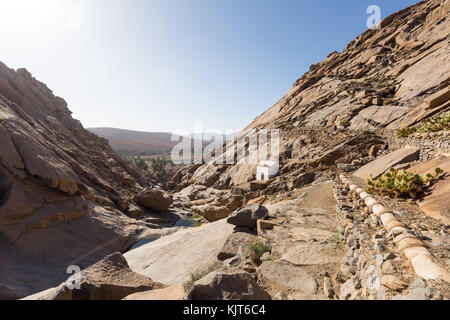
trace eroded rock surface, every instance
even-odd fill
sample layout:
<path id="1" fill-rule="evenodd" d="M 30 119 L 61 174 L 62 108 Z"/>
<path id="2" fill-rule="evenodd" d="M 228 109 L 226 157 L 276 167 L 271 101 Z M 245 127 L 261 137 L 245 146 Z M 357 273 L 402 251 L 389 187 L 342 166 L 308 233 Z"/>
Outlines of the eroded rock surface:
<path id="1" fill-rule="evenodd" d="M 28 297 L 24 300 L 120 300 L 133 293 L 146 291 L 163 288 L 163 284 L 157 283 L 146 277 L 133 272 L 129 267 L 124 257 L 119 253 L 115 253 L 84 270 L 75 277 L 69 278 L 67 282 L 62 284 L 56 288 L 50 289 L 40 293 Z M 77 280 L 79 288 L 76 287 Z"/>
<path id="2" fill-rule="evenodd" d="M 192 300 L 271 300 L 270 295 L 261 288 L 249 273 L 242 271 L 234 271 L 230 272 L 222 271 L 213 272 L 194 283 L 194 284 L 187 297 Z"/>
<path id="3" fill-rule="evenodd" d="M 125 250 L 138 240 L 141 233 L 145 231 L 146 226 L 128 217 L 136 214 L 138 209 L 132 199 L 146 183 L 122 158 L 113 151 L 106 141 L 85 130 L 79 121 L 73 119 L 65 101 L 53 95 L 46 85 L 37 80 L 25 69 L 12 70 L 0 62 L 0 257 L 0 298 L 19 298 L 57 285 L 67 278 L 66 268 L 75 264 L 84 269 L 111 253 Z"/>
<path id="4" fill-rule="evenodd" d="M 207 224 L 197 228 L 184 229 L 177 232 L 136 248 L 124 254 L 132 270 L 138 273 L 149 277 L 156 281 L 169 285 L 183 285 L 190 280 L 193 273 L 206 269 L 212 265 L 217 261 L 217 257 L 226 241 L 233 232 L 233 226 L 229 224 L 228 225 L 224 219 L 216 222 Z"/>

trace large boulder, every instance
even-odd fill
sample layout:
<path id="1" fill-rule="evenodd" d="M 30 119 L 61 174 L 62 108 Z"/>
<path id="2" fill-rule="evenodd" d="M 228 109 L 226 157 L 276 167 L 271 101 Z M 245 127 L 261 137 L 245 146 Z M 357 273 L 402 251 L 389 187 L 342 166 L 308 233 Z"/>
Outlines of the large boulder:
<path id="1" fill-rule="evenodd" d="M 256 228 L 257 224 L 257 220 L 266 218 L 268 214 L 267 208 L 259 204 L 252 204 L 241 208 L 230 215 L 227 220 L 228 223 L 239 227 Z"/>
<path id="2" fill-rule="evenodd" d="M 137 274 L 130 269 L 126 260 L 120 253 L 115 253 L 107 257 L 78 274 L 79 284 L 79 289 L 75 287 L 74 277 L 57 287 L 25 298 L 24 300 L 120 300 L 133 293 L 162 288 L 162 284 L 154 282 L 150 278 Z"/>
<path id="3" fill-rule="evenodd" d="M 228 190 L 220 190 L 199 185 L 190 185 L 190 186 L 174 194 L 174 206 L 183 208 L 188 207 L 194 212 L 204 217 L 211 222 L 217 221 L 226 218 L 231 213 L 242 206 L 243 200 L 242 196 L 234 194 Z"/>
<path id="4" fill-rule="evenodd" d="M 217 271 L 211 273 L 194 283 L 188 295 L 188 299 L 193 300 L 270 300 L 271 298 L 269 294 L 261 288 L 255 280 L 249 273 L 242 271 Z"/>
<path id="5" fill-rule="evenodd" d="M 159 190 L 146 188 L 140 192 L 137 198 L 137 202 L 142 206 L 151 210 L 162 213 L 167 211 L 173 202 L 172 197 L 167 193 L 161 190 Z"/>
<path id="6" fill-rule="evenodd" d="M 169 285 L 183 285 L 191 280 L 191 276 L 193 273 L 205 270 L 217 262 L 217 256 L 224 245 L 226 241 L 233 232 L 233 226 L 227 223 L 225 219 L 216 222 L 204 224 L 199 227 L 182 229 L 136 248 L 125 253 L 124 255 L 133 271 L 149 277 L 154 280 Z"/>

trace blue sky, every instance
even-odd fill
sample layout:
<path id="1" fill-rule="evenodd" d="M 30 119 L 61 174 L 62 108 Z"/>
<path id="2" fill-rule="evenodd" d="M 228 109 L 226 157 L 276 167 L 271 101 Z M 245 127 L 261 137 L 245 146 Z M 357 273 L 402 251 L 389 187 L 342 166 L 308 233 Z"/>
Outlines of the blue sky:
<path id="1" fill-rule="evenodd" d="M 0 5 L 0 60 L 13 68 L 26 67 L 34 76 L 48 85 L 56 94 L 66 99 L 73 114 L 86 127 L 113 127 L 145 131 L 170 131 L 182 128 L 193 131 L 194 121 L 202 121 L 204 129 L 232 130 L 244 128 L 257 116 L 277 102 L 290 88 L 293 82 L 308 70 L 309 66 L 322 60 L 333 51 L 341 51 L 349 41 L 366 30 L 367 10 L 368 5 L 379 5 L 383 17 L 418 2 L 411 0 L 314 0 L 71 0 L 1 0 Z"/>

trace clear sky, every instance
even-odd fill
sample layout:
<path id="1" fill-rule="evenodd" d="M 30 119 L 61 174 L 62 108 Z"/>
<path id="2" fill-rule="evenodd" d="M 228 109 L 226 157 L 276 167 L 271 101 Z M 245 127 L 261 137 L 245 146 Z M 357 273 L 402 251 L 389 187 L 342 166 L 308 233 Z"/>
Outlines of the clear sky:
<path id="1" fill-rule="evenodd" d="M 170 131 L 180 128 L 192 130 L 195 121 L 202 121 L 204 129 L 241 129 L 279 100 L 291 87 L 292 83 L 309 69 L 310 65 L 323 60 L 330 52 L 342 50 L 349 41 L 366 30 L 367 10 L 368 5 L 379 5 L 383 18 L 418 1 L 414 0 L 204 0 L 0 0 L 0 60 L 12 68 L 25 67 L 58 95 L 66 99 L 73 114 L 86 127 L 113 127 L 145 131 Z"/>

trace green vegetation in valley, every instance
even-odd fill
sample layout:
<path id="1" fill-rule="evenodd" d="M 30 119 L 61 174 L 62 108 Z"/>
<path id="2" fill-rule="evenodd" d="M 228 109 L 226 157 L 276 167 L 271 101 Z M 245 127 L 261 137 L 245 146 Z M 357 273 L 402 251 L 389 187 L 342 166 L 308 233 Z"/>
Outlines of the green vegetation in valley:
<path id="1" fill-rule="evenodd" d="M 416 199 L 420 198 L 439 176 L 444 173 L 442 169 L 436 167 L 434 175 L 429 173 L 422 177 L 406 170 L 397 170 L 391 167 L 390 171 L 381 176 L 378 180 L 371 177 L 367 182 L 369 186 L 368 191 L 380 194 L 394 198 L 409 198 Z"/>
<path id="2" fill-rule="evenodd" d="M 144 160 L 139 156 L 137 159 L 133 160 L 134 165 L 140 170 L 145 171 L 149 170 L 148 169 L 148 166 L 145 160 Z"/>
<path id="3" fill-rule="evenodd" d="M 167 179 L 169 168 L 169 167 L 173 166 L 172 162 L 169 160 L 165 159 L 161 157 L 156 157 L 158 158 L 151 158 L 150 161 L 150 169 L 153 174 L 158 181 L 163 182 Z"/>

